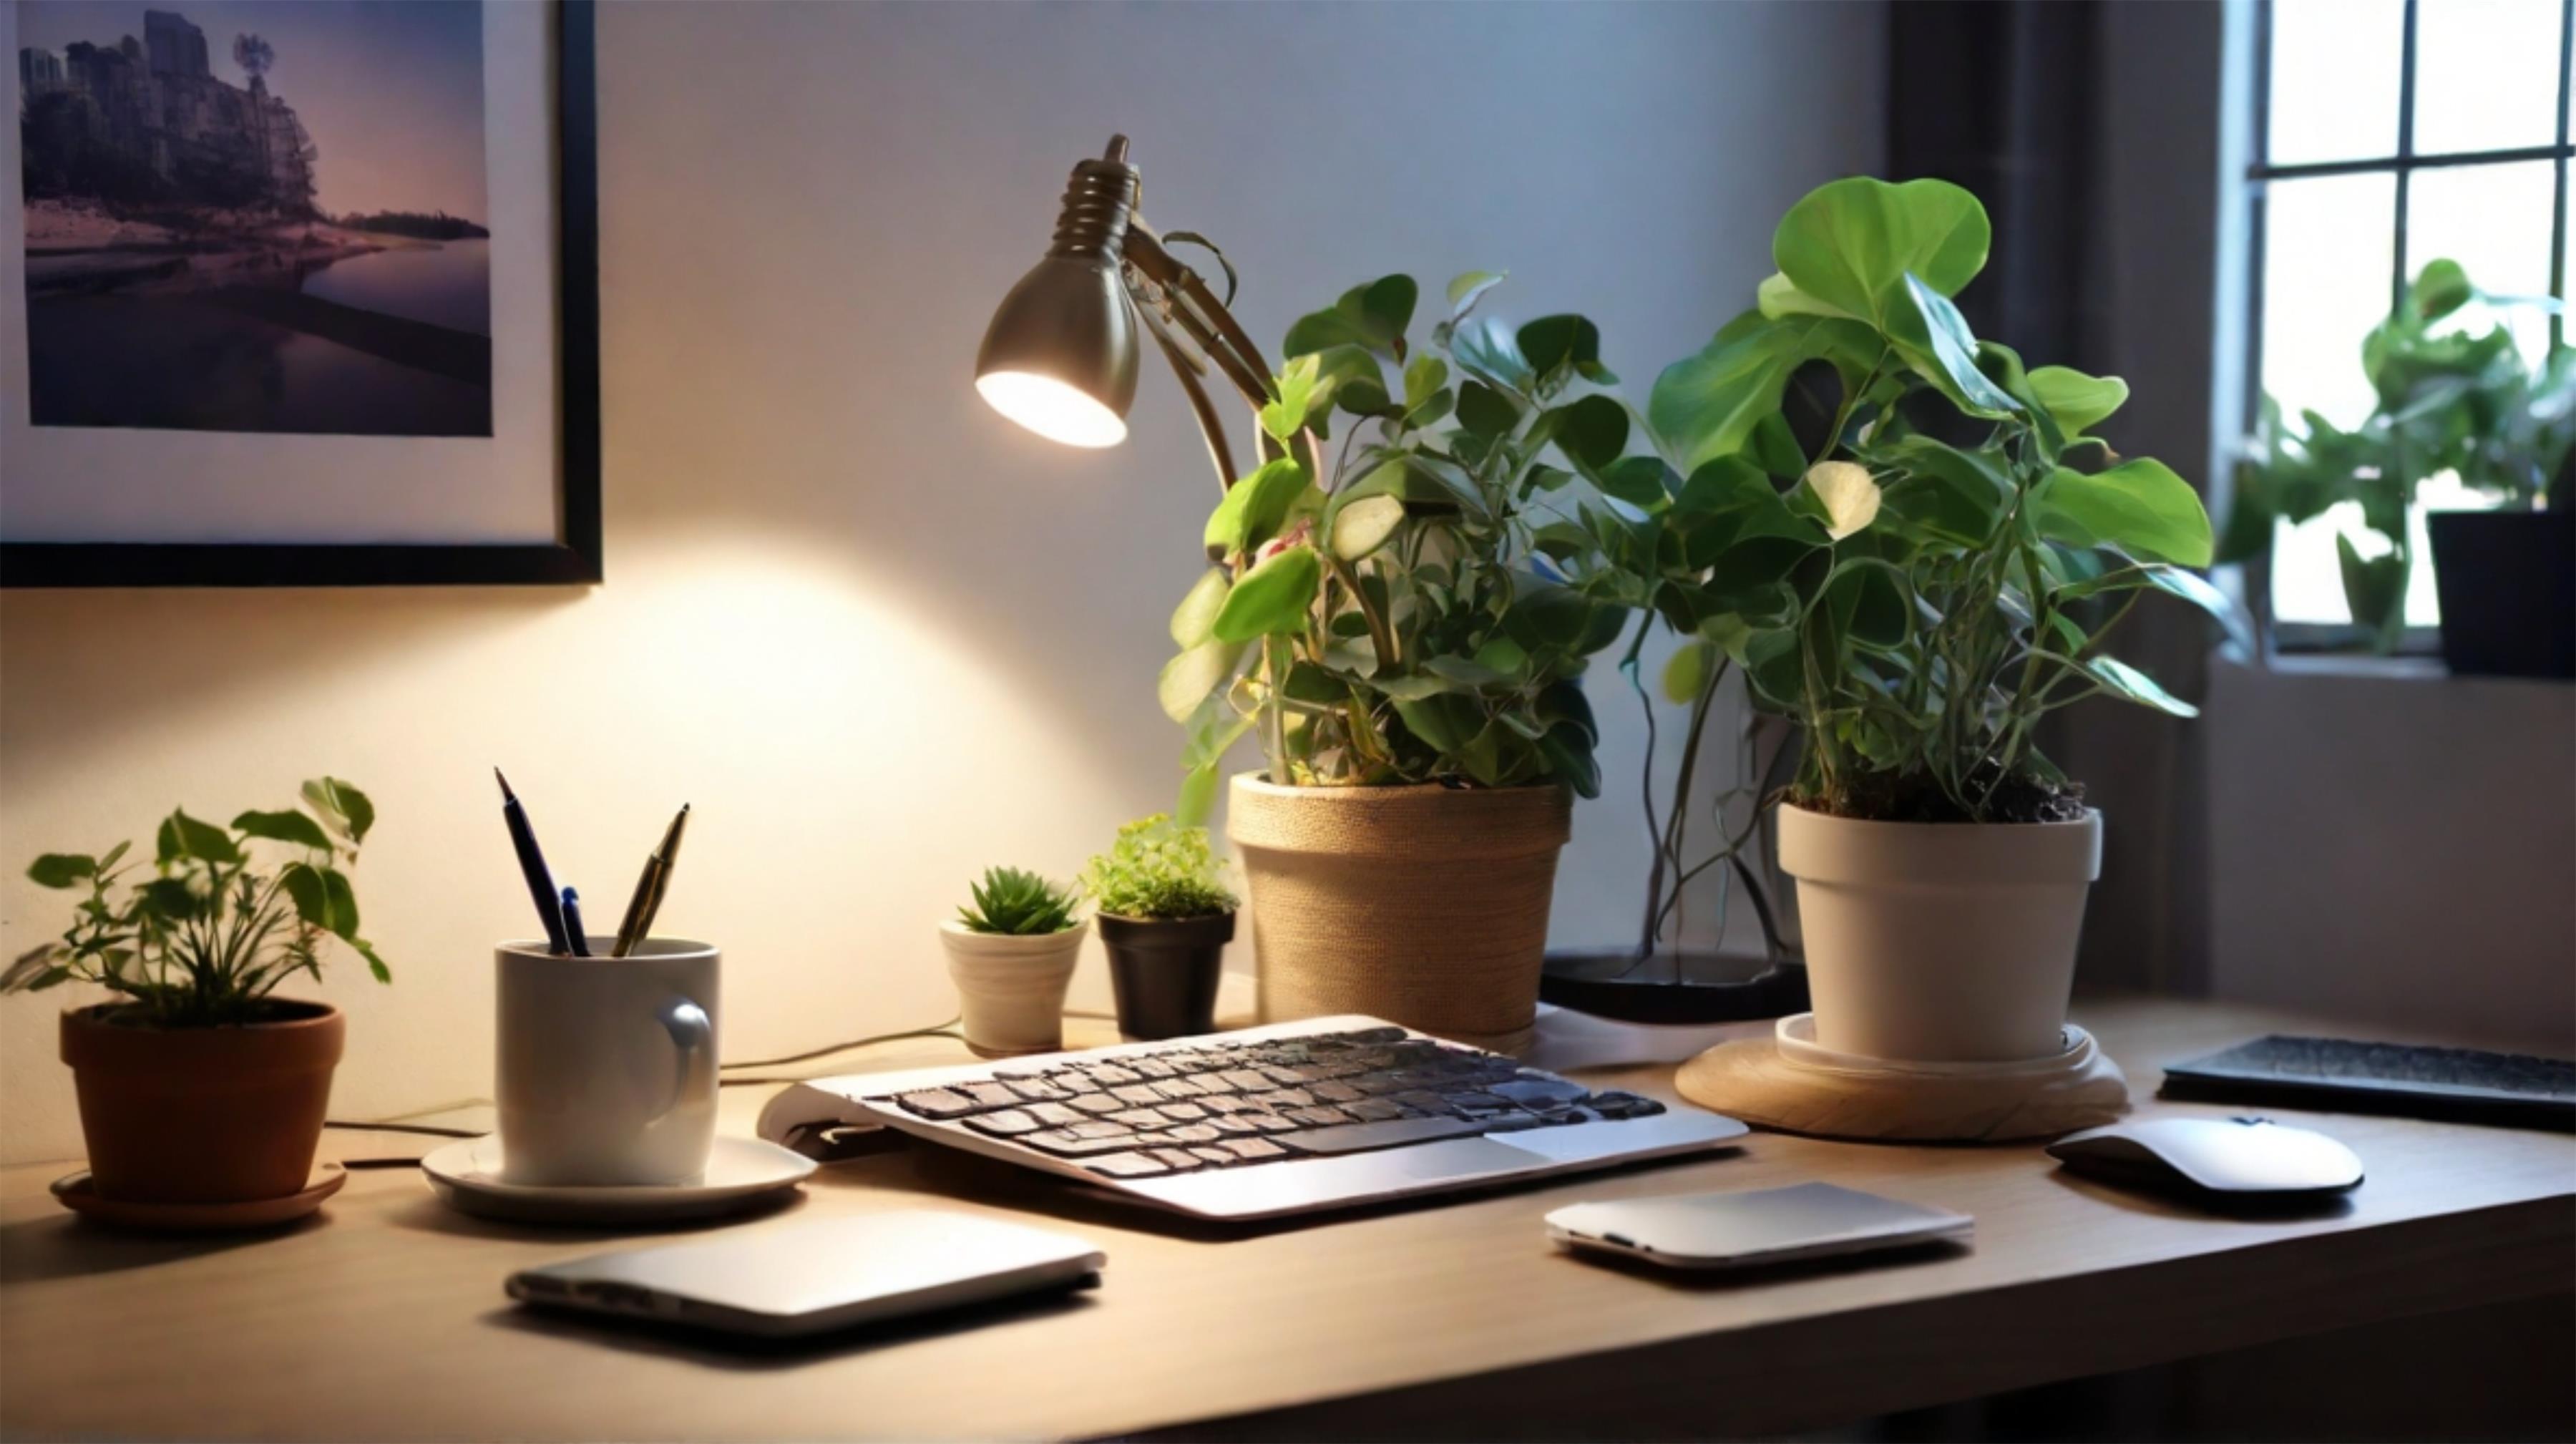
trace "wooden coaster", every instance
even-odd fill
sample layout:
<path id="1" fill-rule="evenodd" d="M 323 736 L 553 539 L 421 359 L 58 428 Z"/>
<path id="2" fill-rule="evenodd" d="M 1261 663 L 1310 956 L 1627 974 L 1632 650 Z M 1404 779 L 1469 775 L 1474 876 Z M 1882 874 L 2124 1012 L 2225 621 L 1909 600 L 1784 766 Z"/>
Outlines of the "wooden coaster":
<path id="1" fill-rule="evenodd" d="M 1997 1141 L 2045 1137 L 2110 1123 L 2127 1111 L 2126 1076 L 2081 1027 L 2066 1025 L 2067 1048 L 2056 1057 L 2009 1064 L 1902 1063 L 1827 1052 L 1814 1044 L 1812 1013 L 1780 1019 L 1774 1036 L 1733 1041 L 1713 1047 L 1680 1067 L 1676 1087 L 1690 1101 L 1757 1126 L 1833 1138 L 1892 1141 Z"/>

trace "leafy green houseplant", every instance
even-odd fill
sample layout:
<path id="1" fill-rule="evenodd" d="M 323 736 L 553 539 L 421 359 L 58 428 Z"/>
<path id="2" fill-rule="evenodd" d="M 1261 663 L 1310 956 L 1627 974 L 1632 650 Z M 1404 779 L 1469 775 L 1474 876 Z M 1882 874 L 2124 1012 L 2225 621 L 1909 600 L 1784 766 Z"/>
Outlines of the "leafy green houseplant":
<path id="1" fill-rule="evenodd" d="M 2218 552 L 2221 562 L 2246 562 L 2268 555 L 2281 522 L 2302 523 L 2348 503 L 2373 541 L 2368 556 L 2348 533 L 2337 533 L 2337 553 L 2351 618 L 2373 650 L 2392 652 L 2404 636 L 2406 599 L 2417 558 L 2408 518 L 2425 481 L 2448 473 L 2510 515 L 2528 518 L 2542 507 L 2556 520 L 2470 523 L 2473 528 L 2538 538 L 2544 563 L 2567 548 L 2554 540 L 2572 506 L 2570 451 L 2576 451 L 2576 349 L 2558 345 L 2537 368 L 2526 359 L 2499 313 L 2516 306 L 2555 308 L 2556 301 L 2495 296 L 2478 290 L 2457 263 L 2438 259 L 2424 268 L 2394 311 L 2363 339 L 2359 359 L 2373 389 L 2375 410 L 2356 428 L 2346 431 L 2312 410 L 2291 423 L 2267 397 L 2259 428 L 2237 470 L 2235 498 Z M 2447 633 L 2455 610 L 2447 598 L 2458 589 L 2464 619 L 2474 619 L 2481 593 L 2502 592 L 2509 602 L 2507 626 L 2528 630 L 2563 617 L 2524 575 L 2497 576 L 2495 566 L 2468 557 L 2447 573 L 2436 563 Z M 2436 549 L 2446 526 L 2435 520 Z"/>
<path id="2" fill-rule="evenodd" d="M 1078 916 L 1078 891 L 1021 868 L 993 867 L 969 885 L 970 901 L 941 926 L 941 941 L 960 996 L 963 1033 L 969 1048 L 987 1057 L 1060 1049 L 1063 1002 L 1089 923 Z"/>
<path id="3" fill-rule="evenodd" d="M 64 934 L 19 956 L 0 977 L 0 991 L 33 993 L 74 981 L 105 988 L 111 1000 L 63 1014 L 61 1051 L 74 1068 L 95 1185 L 104 1196 L 144 1203 L 243 1203 L 295 1196 L 306 1185 L 346 1028 L 340 1012 L 326 1005 L 278 998 L 274 990 L 298 974 L 319 982 L 324 952 L 335 939 L 361 955 L 380 982 L 391 978 L 383 958 L 359 933 L 359 912 L 348 871 L 376 816 L 365 793 L 335 778 L 304 783 L 300 808 L 242 812 L 226 830 L 176 810 L 158 827 L 152 863 L 130 862 L 127 843 L 97 855 L 48 853 L 27 872 L 42 887 L 83 893 Z"/>
<path id="4" fill-rule="evenodd" d="M 1580 500 L 1634 480 L 1619 467 L 1631 425 L 1589 319 L 1558 314 L 1513 328 L 1483 310 L 1499 275 L 1472 272 L 1450 283 L 1444 316 L 1415 344 L 1416 281 L 1394 274 L 1358 286 L 1292 325 L 1260 421 L 1272 458 L 1232 486 L 1201 532 L 1212 564 L 1176 607 L 1169 630 L 1179 650 L 1159 679 L 1161 705 L 1186 731 L 1181 819 L 1195 823 L 1212 807 L 1222 758 L 1241 737 L 1257 733 L 1264 770 L 1235 779 L 1227 827 L 1246 860 L 1267 1013 L 1372 1012 L 1453 1036 L 1509 1037 L 1533 1014 L 1548 892 L 1574 794 L 1598 794 L 1597 727 L 1577 679 L 1591 657 L 1617 639 L 1627 610 L 1571 584 L 1565 559 L 1598 549 L 1577 519 Z M 1428 971 L 1457 979 L 1445 993 L 1422 984 Z M 1362 914 L 1379 921 L 1373 930 L 1343 926 Z"/>
<path id="5" fill-rule="evenodd" d="M 2233 606 L 2194 570 L 2212 560 L 2210 523 L 2193 489 L 2159 461 L 2121 456 L 2095 431 L 2127 398 L 2125 383 L 2054 366 L 2029 367 L 2008 347 L 1975 339 L 1951 298 L 1985 266 L 1990 225 L 1974 196 L 1948 183 L 1855 178 L 1824 185 L 1793 206 L 1774 234 L 1775 273 L 1702 352 L 1664 371 L 1648 413 L 1681 481 L 1648 503 L 1652 566 L 1634 570 L 1667 623 L 1687 630 L 1706 678 L 1739 668 L 1757 704 L 1795 720 L 1802 748 L 1779 815 L 1781 860 L 1799 888 L 1820 1043 L 1831 1049 L 1900 1059 L 2026 1058 L 2053 1046 L 2061 1027 L 2085 890 L 2098 865 L 2100 818 L 2035 744 L 2040 718 L 2081 698 L 2104 697 L 2186 717 L 2195 709 L 2103 649 L 2110 632 L 2142 597 L 2178 599 L 2235 626 Z M 1831 369 L 1839 397 L 1813 442 L 1802 443 L 1783 409 L 1792 375 L 1814 362 Z"/>
<path id="6" fill-rule="evenodd" d="M 1178 825 L 1168 815 L 1158 814 L 1122 825 L 1110 850 L 1091 859 L 1083 874 L 1083 886 L 1093 902 L 1110 965 L 1120 1029 L 1130 1039 L 1157 1039 L 1212 1032 L 1224 947 L 1233 937 L 1236 899 L 1221 879 L 1226 862 L 1214 853 L 1205 827 Z"/>

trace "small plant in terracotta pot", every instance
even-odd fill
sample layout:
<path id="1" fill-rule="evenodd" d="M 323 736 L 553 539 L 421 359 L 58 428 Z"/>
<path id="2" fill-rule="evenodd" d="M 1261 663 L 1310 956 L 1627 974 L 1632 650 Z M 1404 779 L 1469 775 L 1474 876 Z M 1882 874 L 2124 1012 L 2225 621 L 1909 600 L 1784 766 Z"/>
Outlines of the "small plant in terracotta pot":
<path id="1" fill-rule="evenodd" d="M 76 981 L 106 988 L 113 999 L 62 1014 L 60 1056 L 73 1068 L 93 1184 L 102 1197 L 140 1203 L 224 1204 L 285 1198 L 306 1188 L 346 1030 L 341 1011 L 326 1004 L 275 997 L 275 989 L 299 973 L 319 981 L 324 951 L 335 938 L 362 956 L 379 981 L 391 981 L 387 964 L 358 933 L 359 911 L 347 871 L 375 817 L 363 792 L 324 777 L 303 784 L 301 809 L 242 812 L 226 830 L 176 810 L 160 824 L 148 877 L 123 842 L 101 855 L 45 853 L 29 868 L 29 878 L 50 889 L 87 891 L 63 936 L 19 956 L 0 977 L 0 992 L 35 992 Z"/>
<path id="2" fill-rule="evenodd" d="M 1092 858 L 1081 879 L 1093 903 L 1109 958 L 1120 1031 L 1130 1039 L 1156 1040 L 1212 1032 L 1224 948 L 1234 935 L 1236 897 L 1219 879 L 1226 862 L 1214 854 L 1205 828 L 1179 826 L 1168 815 L 1158 814 L 1122 826 L 1110 851 Z"/>
<path id="3" fill-rule="evenodd" d="M 1088 925 L 1076 916 L 1078 892 L 1020 868 L 994 867 L 970 887 L 971 903 L 960 908 L 958 918 L 942 924 L 942 940 L 960 997 L 963 1032 L 968 1047 L 984 1057 L 1055 1051 L 1062 1047 L 1061 1022 L 1066 993 Z"/>

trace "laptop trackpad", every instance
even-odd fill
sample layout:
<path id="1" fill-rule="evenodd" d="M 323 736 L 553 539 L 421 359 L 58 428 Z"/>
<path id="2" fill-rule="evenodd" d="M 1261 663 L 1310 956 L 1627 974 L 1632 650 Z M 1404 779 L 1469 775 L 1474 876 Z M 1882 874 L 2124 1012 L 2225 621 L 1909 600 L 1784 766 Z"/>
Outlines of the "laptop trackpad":
<path id="1" fill-rule="evenodd" d="M 1346 1161 L 1352 1164 L 1368 1166 L 1371 1178 L 1383 1181 L 1448 1179 L 1531 1170 L 1549 1165 L 1553 1161 L 1543 1155 L 1486 1137 L 1475 1137 L 1376 1152 Z"/>

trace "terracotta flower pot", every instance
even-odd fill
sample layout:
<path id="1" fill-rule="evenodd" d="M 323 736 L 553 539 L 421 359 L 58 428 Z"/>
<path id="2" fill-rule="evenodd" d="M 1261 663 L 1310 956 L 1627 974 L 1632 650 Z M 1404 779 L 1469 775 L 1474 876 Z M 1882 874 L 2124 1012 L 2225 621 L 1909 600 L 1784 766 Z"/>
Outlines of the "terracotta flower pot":
<path id="1" fill-rule="evenodd" d="M 1445 1038 L 1506 1052 L 1525 1047 L 1532 1033 L 1558 854 L 1570 835 L 1571 797 L 1561 786 L 1458 790 L 1434 785 L 1375 788 L 1281 787 L 1246 773 L 1233 779 L 1227 832 L 1244 859 L 1263 1017 L 1278 1020 L 1338 1014 L 1370 1014 Z"/>
<path id="2" fill-rule="evenodd" d="M 281 1001 L 279 1020 L 237 1026 L 167 1029 L 111 1022 L 117 1004 L 66 1011 L 60 1023 L 60 1056 L 73 1070 L 91 1172 L 99 1194 L 119 1201 L 165 1203 L 235 1203 L 281 1198 L 303 1190 L 311 1171 L 328 1104 L 332 1075 L 345 1043 L 345 1019 L 338 1009 L 322 1004 Z"/>
<path id="3" fill-rule="evenodd" d="M 1775 815 L 1781 867 L 1795 878 L 1817 1045 L 1833 1052 L 1909 1062 L 2007 1062 L 2049 1057 L 2061 1051 L 2082 915 L 2101 857 L 2102 815 L 2090 810 L 2081 821 L 2019 824 L 1909 823 L 1852 820 L 1783 804 Z"/>

